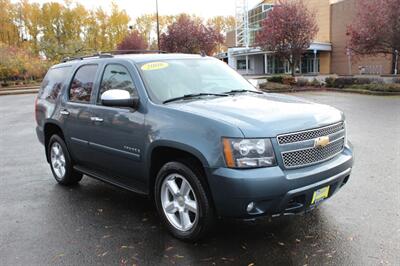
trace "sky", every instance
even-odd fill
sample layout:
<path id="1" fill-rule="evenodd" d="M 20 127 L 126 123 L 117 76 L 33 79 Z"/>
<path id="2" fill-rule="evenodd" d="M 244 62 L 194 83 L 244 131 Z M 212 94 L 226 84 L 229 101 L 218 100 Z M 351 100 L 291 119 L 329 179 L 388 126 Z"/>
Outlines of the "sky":
<path id="1" fill-rule="evenodd" d="M 207 18 L 219 15 L 226 16 L 231 15 L 235 15 L 235 6 L 236 0 L 158 0 L 159 9 L 159 13 L 163 15 L 173 15 L 181 13 L 185 13 L 194 14 L 202 17 Z M 135 18 L 143 14 L 151 13 L 155 13 L 155 0 L 115 0 L 119 7 L 126 10 L 131 18 Z M 112 1 L 106 0 L 74 0 L 74 2 L 78 2 L 91 9 L 101 6 L 106 10 L 109 9 L 110 3 Z M 59 2 L 63 3 L 63 0 L 30 0 L 30 2 L 46 3 L 47 2 Z M 261 0 L 249 0 L 249 8 L 255 5 Z"/>

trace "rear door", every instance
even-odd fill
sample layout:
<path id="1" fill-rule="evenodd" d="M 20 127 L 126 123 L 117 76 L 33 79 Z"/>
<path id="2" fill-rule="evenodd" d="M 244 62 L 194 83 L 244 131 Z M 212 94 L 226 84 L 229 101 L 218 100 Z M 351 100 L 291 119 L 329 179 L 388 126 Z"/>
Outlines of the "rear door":
<path id="1" fill-rule="evenodd" d="M 103 68 L 100 81 L 99 92 L 97 93 L 96 102 L 92 109 L 92 116 L 96 121 L 92 122 L 93 128 L 90 135 L 90 146 L 96 150 L 96 167 L 102 171 L 107 173 L 111 176 L 115 177 L 113 181 L 125 184 L 131 187 L 140 189 L 144 185 L 142 159 L 142 153 L 145 141 L 144 108 L 140 104 L 138 110 L 134 110 L 130 108 L 108 107 L 101 104 L 101 94 L 108 90 L 115 89 L 126 90 L 133 96 L 138 96 L 137 88 L 134 77 L 131 73 L 133 72 L 133 66 L 128 63 L 123 62 L 107 63 Z"/>
<path id="2" fill-rule="evenodd" d="M 91 106 L 93 103 L 94 88 L 96 84 L 97 73 L 99 68 L 97 64 L 84 64 L 77 68 L 69 85 L 66 97 L 67 98 L 62 107 L 60 112 L 64 119 L 64 126 L 67 139 L 67 143 L 74 160 L 78 164 L 84 166 L 90 166 L 91 158 L 92 154 L 89 149 L 88 141 L 91 133 Z"/>

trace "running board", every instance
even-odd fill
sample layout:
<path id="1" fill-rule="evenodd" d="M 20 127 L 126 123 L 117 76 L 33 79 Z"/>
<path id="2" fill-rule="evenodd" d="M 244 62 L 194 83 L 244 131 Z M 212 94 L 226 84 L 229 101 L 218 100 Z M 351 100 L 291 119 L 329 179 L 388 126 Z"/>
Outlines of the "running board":
<path id="1" fill-rule="evenodd" d="M 94 171 L 78 165 L 74 165 L 74 169 L 79 172 L 93 178 L 106 183 L 135 193 L 144 196 L 148 196 L 148 193 L 144 191 L 136 189 L 133 188 L 120 183 L 115 181 L 111 180 L 111 178 L 107 177 L 106 176 Z"/>

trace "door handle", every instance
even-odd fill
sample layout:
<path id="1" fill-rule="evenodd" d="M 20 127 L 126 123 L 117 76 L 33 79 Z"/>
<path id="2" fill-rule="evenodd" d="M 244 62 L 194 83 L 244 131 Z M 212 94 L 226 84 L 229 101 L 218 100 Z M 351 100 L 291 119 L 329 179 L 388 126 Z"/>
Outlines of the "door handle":
<path id="1" fill-rule="evenodd" d="M 64 109 L 60 111 L 60 114 L 63 115 L 68 116 L 70 113 L 68 110 Z"/>
<path id="2" fill-rule="evenodd" d="M 103 122 L 103 118 L 97 117 L 90 117 L 91 121 L 96 122 Z"/>

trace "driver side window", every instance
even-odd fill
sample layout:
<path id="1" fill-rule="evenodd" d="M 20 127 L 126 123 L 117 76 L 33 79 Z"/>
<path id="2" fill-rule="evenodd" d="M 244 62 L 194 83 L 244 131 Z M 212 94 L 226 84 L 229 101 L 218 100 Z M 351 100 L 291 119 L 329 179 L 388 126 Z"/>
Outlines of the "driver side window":
<path id="1" fill-rule="evenodd" d="M 115 89 L 125 90 L 129 92 L 132 98 L 133 97 L 137 96 L 137 91 L 135 87 L 132 79 L 128 70 L 124 66 L 117 64 L 108 64 L 105 68 L 100 86 L 100 91 L 98 101 L 100 103 L 101 96 L 104 92 L 108 90 Z"/>

